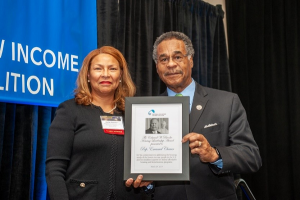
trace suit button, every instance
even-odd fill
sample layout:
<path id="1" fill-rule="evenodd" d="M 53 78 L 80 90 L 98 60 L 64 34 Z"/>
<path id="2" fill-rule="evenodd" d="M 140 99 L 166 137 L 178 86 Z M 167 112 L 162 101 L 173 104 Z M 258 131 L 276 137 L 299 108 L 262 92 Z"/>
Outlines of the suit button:
<path id="1" fill-rule="evenodd" d="M 84 188 L 85 187 L 85 183 L 80 183 L 80 187 Z"/>

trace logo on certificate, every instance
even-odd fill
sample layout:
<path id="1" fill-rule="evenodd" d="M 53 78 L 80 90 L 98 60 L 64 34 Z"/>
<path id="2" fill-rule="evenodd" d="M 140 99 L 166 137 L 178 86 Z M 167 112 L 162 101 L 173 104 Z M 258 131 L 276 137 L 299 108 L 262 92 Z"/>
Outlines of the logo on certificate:
<path id="1" fill-rule="evenodd" d="M 155 109 L 154 111 L 153 109 L 149 111 L 148 114 L 148 115 L 152 115 L 150 114 L 155 113 Z"/>
<path id="2" fill-rule="evenodd" d="M 167 114 L 165 113 L 155 113 L 155 110 L 154 109 L 150 109 L 152 110 L 148 111 L 148 115 L 153 116 L 164 116 Z"/>

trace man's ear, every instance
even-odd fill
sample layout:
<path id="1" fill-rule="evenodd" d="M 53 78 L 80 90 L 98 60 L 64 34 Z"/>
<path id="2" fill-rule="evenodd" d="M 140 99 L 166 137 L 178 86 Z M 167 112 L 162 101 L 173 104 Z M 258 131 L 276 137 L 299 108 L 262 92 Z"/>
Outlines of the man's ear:
<path id="1" fill-rule="evenodd" d="M 191 56 L 189 60 L 191 67 L 192 69 L 193 67 L 193 56 Z"/>

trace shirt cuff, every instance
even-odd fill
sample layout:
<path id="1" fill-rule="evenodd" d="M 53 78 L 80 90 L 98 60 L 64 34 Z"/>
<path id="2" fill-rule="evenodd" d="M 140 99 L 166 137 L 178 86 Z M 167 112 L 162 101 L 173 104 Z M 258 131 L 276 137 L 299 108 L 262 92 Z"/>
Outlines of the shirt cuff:
<path id="1" fill-rule="evenodd" d="M 151 183 L 150 184 L 144 187 L 142 188 L 144 188 L 144 192 L 147 194 L 150 194 L 154 192 L 154 185 L 155 184 Z"/>
<path id="2" fill-rule="evenodd" d="M 222 159 L 218 159 L 217 161 L 210 163 L 214 165 L 215 165 L 219 168 L 222 169 L 223 167 L 223 163 Z"/>

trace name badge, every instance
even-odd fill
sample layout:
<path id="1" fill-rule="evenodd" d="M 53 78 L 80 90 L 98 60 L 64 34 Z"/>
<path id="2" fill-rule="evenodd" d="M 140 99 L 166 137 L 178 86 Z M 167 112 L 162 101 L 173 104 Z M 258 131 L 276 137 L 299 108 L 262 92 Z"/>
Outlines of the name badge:
<path id="1" fill-rule="evenodd" d="M 100 118 L 104 132 L 108 134 L 123 135 L 124 135 L 124 129 L 122 116 L 100 116 Z"/>

